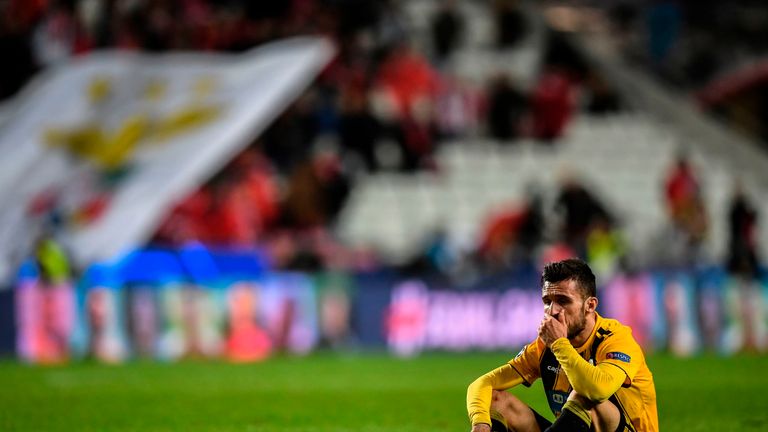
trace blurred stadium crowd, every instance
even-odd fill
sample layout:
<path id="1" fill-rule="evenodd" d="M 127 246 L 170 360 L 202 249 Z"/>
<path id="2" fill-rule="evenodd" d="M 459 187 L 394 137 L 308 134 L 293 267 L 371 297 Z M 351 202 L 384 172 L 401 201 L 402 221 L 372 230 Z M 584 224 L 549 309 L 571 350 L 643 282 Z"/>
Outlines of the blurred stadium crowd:
<path id="1" fill-rule="evenodd" d="M 238 51 L 272 40 L 298 34 L 323 34 L 335 40 L 339 54 L 308 91 L 241 155 L 176 209 L 156 235 L 156 243 L 175 246 L 194 240 L 212 244 L 246 245 L 269 244 L 279 268 L 322 269 L 346 254 L 332 235 L 332 227 L 359 175 L 383 170 L 428 170 L 440 174 L 433 155 L 443 139 L 483 134 L 505 141 L 529 135 L 548 143 L 560 136 L 577 108 L 576 89 L 583 86 L 590 90 L 586 109 L 596 112 L 618 110 L 618 98 L 584 67 L 563 44 L 553 44 L 536 86 L 528 92 L 516 86 L 511 76 L 490 70 L 485 83 L 466 83 L 443 64 L 461 42 L 464 19 L 452 1 L 432 13 L 429 51 L 418 52 L 402 4 L 386 1 L 302 1 L 268 4 L 240 1 L 52 1 L 26 2 L 6 1 L 3 44 L 16 60 L 3 73 L 3 95 L 10 96 L 35 72 L 96 49 Z M 501 1 L 485 5 L 494 10 L 497 49 L 511 49 L 526 36 L 526 17 L 517 1 Z M 341 266 L 354 266 L 355 258 L 349 258 Z"/>
<path id="2" fill-rule="evenodd" d="M 1 2 L 0 46 L 8 64 L 0 70 L 0 97 L 12 97 L 36 72 L 56 66 L 75 56 L 102 49 L 161 51 L 242 51 L 266 42 L 294 35 L 319 34 L 333 41 L 339 52 L 307 91 L 222 170 L 173 209 L 150 242 L 152 247 L 176 250 L 196 241 L 210 247 L 257 248 L 270 270 L 308 273 L 393 271 L 401 278 L 422 278 L 431 286 L 469 291 L 486 288 L 496 274 L 520 284 L 519 274 L 532 275 L 542 262 L 578 255 L 592 263 L 608 285 L 615 275 L 630 278 L 650 268 L 683 269 L 690 273 L 713 266 L 749 286 L 750 298 L 765 298 L 758 242 L 758 211 L 743 187 L 735 186 L 725 218 L 710 218 L 700 175 L 685 148 L 674 149 L 676 160 L 656 182 L 672 235 L 663 240 L 680 253 L 668 261 L 639 259 L 622 228 L 632 214 L 624 214 L 577 175 L 563 175 L 553 192 L 530 187 L 522 200 L 508 210 L 485 215 L 470 245 L 453 243 L 444 227 L 423 234 L 422 246 L 396 258 L 378 252 L 377 245 L 349 242 L 338 235 L 341 217 L 359 183 L 379 174 L 451 176 L 437 155 L 441 148 L 481 138 L 501 148 L 528 144 L 543 152 L 557 152 L 574 119 L 621 115 L 629 109 L 619 93 L 581 55 L 564 33 L 601 22 L 619 42 L 630 61 L 686 92 L 700 92 L 710 108 L 736 122 L 758 123 L 732 114 L 744 106 L 731 93 L 717 93 L 706 86 L 736 62 L 751 63 L 764 51 L 766 12 L 757 2 L 624 1 L 620 2 L 581 1 L 583 16 L 598 13 L 597 19 L 575 25 L 559 13 L 557 1 L 540 5 L 514 0 L 474 1 L 472 7 L 485 9 L 490 36 L 483 50 L 500 57 L 533 46 L 537 56 L 531 77 L 524 79 L 505 70 L 485 68 L 477 78 L 463 74 L 452 56 L 474 37 L 462 1 L 433 2 L 426 8 L 393 0 L 296 0 L 288 2 L 221 0 L 9 0 Z M 289 329 L 306 297 L 302 293 L 272 318 L 272 333 L 252 326 L 254 305 L 248 290 L 233 289 L 230 300 L 211 300 L 209 307 L 228 310 L 243 330 L 225 342 L 234 360 L 253 360 L 267 355 L 273 345 L 287 347 L 292 336 L 298 353 L 314 343 Z M 38 279 L 53 286 L 82 277 L 86 269 L 73 269 L 66 256 L 66 245 L 56 244 L 55 221 L 36 244 Z M 398 307 L 383 313 L 390 336 L 408 353 L 412 319 L 423 319 L 425 294 L 403 288 L 392 300 Z M 616 301 L 646 316 L 682 310 L 670 305 L 691 294 L 699 311 L 718 303 L 694 289 L 698 275 L 678 284 L 686 288 L 662 298 L 659 308 L 644 309 L 630 293 Z M 353 322 L 348 288 L 327 297 L 329 345 L 340 344 Z M 728 244 L 722 257 L 702 252 L 713 222 L 727 223 Z M 739 347 L 765 349 L 764 320 L 759 310 L 753 322 L 758 336 Z M 97 323 L 110 301 L 93 296 L 81 304 Z M 171 298 L 175 325 L 184 327 L 187 298 Z M 121 358 L 120 348 L 80 348 L 105 360 Z M 764 119 L 768 101 L 763 92 L 750 114 Z M 163 357 L 178 357 L 183 350 L 166 339 Z M 711 320 L 701 319 L 701 339 L 712 338 Z M 654 282 L 647 280 L 635 293 L 654 293 Z M 125 302 L 138 306 L 147 299 L 139 292 Z M 768 136 L 764 125 L 751 130 L 759 139 Z M 215 314 L 209 316 L 209 331 L 221 325 Z M 678 350 L 688 353 L 696 343 L 681 342 Z M 547 34 L 541 46 L 534 42 L 537 31 Z M 152 342 L 136 342 L 139 350 L 151 350 Z M 73 319 L 61 327 L 73 331 Z M 110 326 L 105 323 L 99 329 L 108 335 Z M 426 23 L 415 32 L 413 22 Z"/>
<path id="3" fill-rule="evenodd" d="M 765 78 L 766 26 L 768 11 L 764 3 L 757 0 L 740 0 L 727 2 L 678 0 L 674 1 L 649 1 L 637 0 L 603 1 L 545 2 L 553 7 L 549 12 L 557 28 L 568 31 L 600 30 L 608 34 L 619 47 L 624 59 L 662 82 L 671 89 L 693 97 L 702 109 L 719 117 L 723 122 L 748 134 L 765 146 L 767 135 L 763 120 L 767 115 L 764 85 Z M 566 5 L 570 8 L 557 8 Z"/>

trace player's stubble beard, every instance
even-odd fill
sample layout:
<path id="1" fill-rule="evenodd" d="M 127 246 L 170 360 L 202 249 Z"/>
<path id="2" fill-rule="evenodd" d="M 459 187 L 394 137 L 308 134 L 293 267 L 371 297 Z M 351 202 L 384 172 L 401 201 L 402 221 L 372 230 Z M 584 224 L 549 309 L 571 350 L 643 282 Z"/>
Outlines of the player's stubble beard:
<path id="1" fill-rule="evenodd" d="M 576 320 L 569 323 L 567 337 L 570 341 L 576 337 L 585 329 L 586 325 L 586 314 L 584 308 L 585 305 L 583 301 L 581 308 L 579 308 L 580 313 Z"/>

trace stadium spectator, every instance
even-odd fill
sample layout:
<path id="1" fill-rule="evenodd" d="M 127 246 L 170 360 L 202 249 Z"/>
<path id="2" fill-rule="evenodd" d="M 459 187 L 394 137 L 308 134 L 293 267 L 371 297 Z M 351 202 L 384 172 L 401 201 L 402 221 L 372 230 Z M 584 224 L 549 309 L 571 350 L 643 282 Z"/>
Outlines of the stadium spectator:
<path id="1" fill-rule="evenodd" d="M 576 107 L 576 88 L 569 72 L 561 67 L 548 67 L 545 71 L 541 74 L 531 96 L 532 132 L 534 137 L 544 142 L 552 142 L 563 134 L 573 115 Z"/>
<path id="2" fill-rule="evenodd" d="M 586 240 L 586 256 L 588 261 L 596 274 L 602 278 L 607 278 L 616 273 L 620 264 L 620 260 L 624 255 L 626 246 L 620 231 L 605 218 L 598 218 L 596 222 L 592 226 Z"/>
<path id="3" fill-rule="evenodd" d="M 407 276 L 424 277 L 431 277 L 436 275 L 442 277 L 450 275 L 456 263 L 456 258 L 450 245 L 447 231 L 444 227 L 440 226 L 429 233 L 424 238 L 417 254 L 404 264 L 401 269 L 401 273 Z"/>
<path id="4" fill-rule="evenodd" d="M 757 249 L 757 228 L 758 216 L 757 211 L 747 195 L 742 182 L 736 181 L 728 213 L 728 223 L 729 239 L 726 269 L 731 276 L 726 286 L 725 305 L 730 315 L 737 318 L 728 323 L 726 333 L 727 351 L 763 352 L 768 346 L 765 324 L 760 316 L 764 316 L 764 302 L 762 292 L 761 272 Z"/>
<path id="5" fill-rule="evenodd" d="M 738 181 L 734 189 L 729 211 L 729 246 L 726 267 L 730 274 L 750 279 L 758 277 L 759 265 L 757 251 L 757 223 L 758 217 L 756 209 L 747 196 L 742 184 Z"/>
<path id="6" fill-rule="evenodd" d="M 254 246 L 269 229 L 273 228 L 279 217 L 279 196 L 276 176 L 269 161 L 255 149 L 249 148 L 236 157 L 223 171 L 176 206 L 160 227 L 153 242 L 169 245 L 177 246 L 194 241 L 202 241 L 210 244 L 225 245 Z"/>
<path id="7" fill-rule="evenodd" d="M 427 166 L 434 148 L 434 137 L 432 120 L 433 101 L 439 87 L 439 76 L 436 70 L 412 47 L 402 42 L 390 50 L 381 64 L 375 79 L 375 89 L 394 105 L 393 127 L 395 136 L 402 149 L 402 168 L 408 172 Z"/>
<path id="8" fill-rule="evenodd" d="M 435 61 L 437 65 L 441 65 L 446 62 L 462 40 L 464 28 L 464 21 L 462 16 L 457 9 L 456 0 L 443 0 L 440 6 L 431 20 L 430 26 Z"/>
<path id="9" fill-rule="evenodd" d="M 584 85 L 587 99 L 586 104 L 586 108 L 587 112 L 597 115 L 612 114 L 618 112 L 621 108 L 620 100 L 618 96 L 598 73 L 591 71 L 586 78 Z"/>
<path id="10" fill-rule="evenodd" d="M 654 382 L 641 348 L 632 336 L 630 328 L 613 319 L 604 318 L 596 312 L 597 305 L 595 276 L 587 264 L 578 260 L 566 260 L 549 264 L 544 268 L 541 278 L 545 314 L 539 327 L 537 338 L 523 348 L 517 356 L 506 364 L 483 375 L 470 384 L 467 391 L 467 408 L 474 432 L 520 430 L 565 431 L 570 432 L 596 430 L 606 431 L 631 430 L 658 431 L 658 422 Z M 506 390 L 521 384 L 530 385 L 538 378 L 542 380 L 551 411 L 557 418 L 553 424 Z"/>
<path id="11" fill-rule="evenodd" d="M 341 106 L 338 129 L 339 140 L 342 148 L 355 154 L 362 160 L 367 171 L 374 172 L 379 169 L 379 163 L 376 153 L 376 146 L 381 133 L 381 126 L 378 119 L 371 113 L 368 91 L 351 88 L 341 92 Z"/>
<path id="12" fill-rule="evenodd" d="M 595 227 L 605 226 L 609 230 L 614 224 L 614 218 L 596 196 L 585 187 L 573 174 L 565 172 L 561 180 L 560 190 L 555 202 L 555 212 L 562 217 L 561 235 L 566 244 L 576 252 L 578 256 L 585 257 L 587 252 L 587 238 Z"/>
<path id="13" fill-rule="evenodd" d="M 493 4 L 496 28 L 496 44 L 499 49 L 505 49 L 512 48 L 521 41 L 527 32 L 527 23 L 524 15 L 520 9 L 518 0 L 495 0 Z"/>
<path id="14" fill-rule="evenodd" d="M 316 228 L 332 224 L 340 211 L 349 193 L 350 187 L 349 180 L 336 154 L 329 152 L 320 154 L 296 168 L 289 180 L 287 194 L 283 204 L 282 216 L 285 225 L 292 228 L 303 229 Z"/>
<path id="15" fill-rule="evenodd" d="M 302 97 L 275 120 L 272 124 L 263 134 L 260 141 L 263 153 L 269 158 L 281 174 L 288 175 L 310 157 L 312 144 L 317 136 L 317 119 L 312 111 L 312 99 L 308 93 Z"/>
<path id="16" fill-rule="evenodd" d="M 686 154 L 680 152 L 674 165 L 669 172 L 665 181 L 665 196 L 667 209 L 673 228 L 681 235 L 689 254 L 695 254 L 707 234 L 708 226 L 708 221 L 699 180 Z"/>
<path id="17" fill-rule="evenodd" d="M 35 258 L 39 273 L 38 307 L 40 308 L 40 331 L 36 336 L 41 361 L 54 363 L 66 360 L 69 355 L 69 339 L 74 326 L 73 310 L 74 306 L 74 293 L 72 289 L 72 276 L 70 262 L 64 249 L 49 230 L 44 230 L 35 244 Z"/>
<path id="18" fill-rule="evenodd" d="M 458 138 L 470 136 L 477 131 L 481 115 L 484 96 L 483 92 L 459 77 L 446 75 L 440 80 L 439 89 L 434 102 L 434 120 L 439 138 Z"/>
<path id="19" fill-rule="evenodd" d="M 487 125 L 490 136 L 500 141 L 505 142 L 517 138 L 521 130 L 521 122 L 523 117 L 527 110 L 527 97 L 519 90 L 514 85 L 510 76 L 506 74 L 500 74 L 491 79 L 488 91 Z"/>
<path id="20" fill-rule="evenodd" d="M 232 163 L 233 167 L 232 174 L 238 181 L 238 187 L 242 189 L 246 199 L 252 203 L 252 223 L 257 226 L 257 232 L 261 233 L 272 227 L 279 217 L 279 188 L 274 170 L 269 161 L 259 152 L 250 147 L 240 154 Z"/>
<path id="21" fill-rule="evenodd" d="M 35 246 L 35 256 L 39 271 L 41 284 L 45 285 L 45 288 L 52 288 L 70 283 L 72 278 L 69 259 L 64 249 L 49 230 L 45 229 L 39 237 Z"/>
<path id="22" fill-rule="evenodd" d="M 43 67 L 55 66 L 67 60 L 75 51 L 76 40 L 81 32 L 74 12 L 74 4 L 70 2 L 57 2 L 53 3 L 34 31 L 33 38 L 33 53 L 37 64 Z"/>
<path id="23" fill-rule="evenodd" d="M 204 224 L 206 228 L 205 241 L 210 244 L 219 245 L 231 245 L 239 247 L 245 247 L 254 245 L 258 238 L 258 216 L 254 207 L 255 203 L 251 201 L 246 189 L 242 188 L 235 177 L 219 175 L 212 183 L 211 199 L 209 208 L 205 215 Z"/>
<path id="24" fill-rule="evenodd" d="M 534 255 L 542 240 L 544 229 L 544 218 L 542 206 L 542 199 L 538 191 L 529 190 L 525 201 L 522 206 L 509 208 L 492 215 L 484 227 L 477 253 L 482 265 L 486 271 L 491 273 L 507 268 L 513 268 L 518 265 L 534 264 Z"/>

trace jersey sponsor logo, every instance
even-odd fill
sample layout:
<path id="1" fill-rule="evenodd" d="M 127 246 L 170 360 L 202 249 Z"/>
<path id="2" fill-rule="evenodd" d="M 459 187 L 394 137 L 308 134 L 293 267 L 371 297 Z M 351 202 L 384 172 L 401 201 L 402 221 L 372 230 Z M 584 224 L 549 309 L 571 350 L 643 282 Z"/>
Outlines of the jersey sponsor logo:
<path id="1" fill-rule="evenodd" d="M 556 374 L 559 372 L 559 367 L 554 366 L 550 365 L 547 365 L 546 369 Z"/>
<path id="2" fill-rule="evenodd" d="M 549 405 L 552 412 L 555 416 L 559 416 L 562 411 L 564 405 L 568 398 L 569 392 L 560 391 L 554 390 L 546 390 Z"/>
<path id="3" fill-rule="evenodd" d="M 606 355 L 606 359 L 612 359 L 630 363 L 631 359 L 632 358 L 628 355 L 624 353 L 618 352 L 610 352 Z"/>

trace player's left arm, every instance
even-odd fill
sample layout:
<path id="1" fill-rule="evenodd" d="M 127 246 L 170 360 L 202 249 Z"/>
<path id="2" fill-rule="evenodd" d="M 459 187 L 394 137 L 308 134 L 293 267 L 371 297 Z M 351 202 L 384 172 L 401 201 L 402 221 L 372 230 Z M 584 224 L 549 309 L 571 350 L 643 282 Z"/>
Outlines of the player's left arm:
<path id="1" fill-rule="evenodd" d="M 567 376 L 574 390 L 581 395 L 595 402 L 600 402 L 607 399 L 619 389 L 627 378 L 626 372 L 612 363 L 604 362 L 593 365 L 582 358 L 567 338 L 560 338 L 552 343 L 551 349 Z"/>

